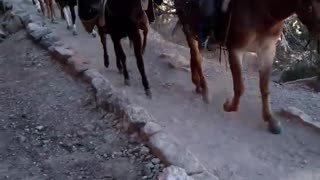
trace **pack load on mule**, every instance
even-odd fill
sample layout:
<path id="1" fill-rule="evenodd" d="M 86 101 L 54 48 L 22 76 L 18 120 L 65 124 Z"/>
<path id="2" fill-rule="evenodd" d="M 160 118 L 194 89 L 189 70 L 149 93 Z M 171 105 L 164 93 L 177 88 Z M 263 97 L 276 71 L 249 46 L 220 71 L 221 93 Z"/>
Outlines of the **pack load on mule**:
<path id="1" fill-rule="evenodd" d="M 124 80 L 126 85 L 130 85 L 129 76 L 126 64 L 126 57 L 120 41 L 125 37 L 129 37 L 129 39 L 133 44 L 133 46 L 138 68 L 142 78 L 142 83 L 144 87 L 146 95 L 151 98 L 151 92 L 145 71 L 143 59 L 142 55 L 146 47 L 149 28 L 149 24 L 147 16 L 145 12 L 142 8 L 141 0 L 90 0 L 92 1 L 84 0 L 78 0 L 78 14 L 81 21 L 87 32 L 92 32 L 93 28 L 97 26 L 104 53 L 104 64 L 107 69 L 109 66 L 109 58 L 107 50 L 106 38 L 106 34 L 110 35 L 113 42 L 116 56 L 116 62 L 118 70 L 124 75 Z M 143 39 L 140 34 L 140 28 L 143 32 Z"/>
<path id="2" fill-rule="evenodd" d="M 214 43 L 226 48 L 228 52 L 228 59 L 233 79 L 234 95 L 232 99 L 225 102 L 224 106 L 224 110 L 228 112 L 238 111 L 239 107 L 240 99 L 244 92 L 244 86 L 241 68 L 241 64 L 244 53 L 248 52 L 252 52 L 256 53 L 259 61 L 260 83 L 260 88 L 262 104 L 262 115 L 264 120 L 268 125 L 270 131 L 275 134 L 281 133 L 281 125 L 279 120 L 275 119 L 270 106 L 270 95 L 269 84 L 271 71 L 276 49 L 276 44 L 283 30 L 284 24 L 284 20 L 295 13 L 308 30 L 319 39 L 320 29 L 320 0 L 269 0 L 265 1 L 257 0 L 174 0 L 174 4 L 179 19 L 179 23 L 182 27 L 190 49 L 192 82 L 196 85 L 196 92 L 202 94 L 204 101 L 209 102 L 210 98 L 206 80 L 203 74 L 201 63 L 202 59 L 199 48 L 206 47 L 198 44 L 207 42 L 207 36 L 211 37 Z"/>

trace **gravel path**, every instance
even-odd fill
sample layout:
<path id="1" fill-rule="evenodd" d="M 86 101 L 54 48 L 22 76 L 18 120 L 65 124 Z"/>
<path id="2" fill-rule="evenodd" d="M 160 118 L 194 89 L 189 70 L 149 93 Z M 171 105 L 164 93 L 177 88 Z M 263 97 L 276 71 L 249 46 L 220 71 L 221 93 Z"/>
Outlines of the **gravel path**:
<path id="1" fill-rule="evenodd" d="M 47 53 L 27 39 L 25 32 L 21 31 L 17 34 L 12 36 L 0 44 L 0 148 L 0 179 L 18 180 L 22 179 L 43 180 L 72 180 L 79 179 L 96 180 L 100 179 L 127 180 L 156 179 L 163 166 L 154 156 L 149 154 L 149 149 L 136 142 L 133 138 L 128 137 L 116 131 L 117 118 L 112 114 L 104 113 L 95 107 L 90 88 L 74 81 L 70 76 L 62 72 L 62 68 L 51 60 Z"/>

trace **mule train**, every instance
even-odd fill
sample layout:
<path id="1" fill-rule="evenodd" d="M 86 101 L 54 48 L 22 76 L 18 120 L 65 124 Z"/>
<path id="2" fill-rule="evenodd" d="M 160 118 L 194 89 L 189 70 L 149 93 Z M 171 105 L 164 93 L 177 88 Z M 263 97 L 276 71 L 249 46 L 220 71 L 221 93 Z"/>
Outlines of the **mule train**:
<path id="1" fill-rule="evenodd" d="M 260 81 L 260 88 L 262 104 L 262 115 L 264 120 L 268 125 L 269 130 L 275 134 L 281 133 L 281 125 L 279 120 L 275 119 L 271 110 L 269 93 L 269 84 L 271 71 L 276 49 L 276 43 L 282 33 L 284 25 L 284 20 L 295 13 L 303 24 L 307 27 L 310 32 L 318 37 L 320 30 L 320 4 L 319 0 L 270 0 L 266 1 L 254 0 L 174 0 L 174 6 L 179 19 L 178 23 L 182 28 L 189 46 L 190 50 L 191 79 L 196 88 L 196 92 L 202 95 L 204 101 L 210 103 L 209 91 L 206 80 L 203 74 L 201 63 L 202 59 L 200 52 L 200 48 L 205 48 L 211 43 L 226 48 L 228 52 L 228 59 L 233 79 L 233 86 L 234 94 L 232 99 L 225 102 L 223 106 L 225 111 L 230 112 L 237 111 L 239 108 L 240 99 L 244 92 L 244 84 L 241 69 L 241 62 L 245 52 L 253 52 L 257 54 L 259 63 Z M 119 40 L 127 36 L 133 44 L 138 67 L 146 94 L 151 98 L 151 93 L 148 80 L 144 70 L 143 53 L 147 43 L 149 21 L 154 21 L 153 0 L 78 0 L 78 13 L 82 23 L 86 30 L 91 33 L 97 25 L 104 53 L 104 63 L 105 67 L 109 67 L 109 59 L 106 44 L 106 34 L 110 34 L 116 54 L 116 59 L 118 70 L 123 73 L 126 85 L 129 85 L 129 76 L 126 65 L 126 57 Z M 143 30 L 143 39 L 140 34 L 139 30 Z M 163 0 L 157 0 L 156 3 L 161 4 Z M 145 2 L 149 5 L 144 5 L 141 1 Z M 151 7 L 152 11 L 148 11 Z"/>

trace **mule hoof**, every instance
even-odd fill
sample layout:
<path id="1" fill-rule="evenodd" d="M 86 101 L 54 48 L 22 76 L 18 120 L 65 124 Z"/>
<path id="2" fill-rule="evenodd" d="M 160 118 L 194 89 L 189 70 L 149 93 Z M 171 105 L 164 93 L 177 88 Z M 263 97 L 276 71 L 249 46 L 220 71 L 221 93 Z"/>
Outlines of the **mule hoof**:
<path id="1" fill-rule="evenodd" d="M 227 100 L 224 104 L 224 106 L 223 104 L 224 111 L 228 112 L 232 112 L 237 111 L 237 108 L 233 106 L 232 102 L 228 99 Z"/>
<path id="2" fill-rule="evenodd" d="M 125 84 L 126 86 L 130 86 L 130 80 L 129 79 L 125 79 Z"/>
<path id="3" fill-rule="evenodd" d="M 108 61 L 104 61 L 104 65 L 107 69 L 109 66 L 109 62 Z"/>
<path id="4" fill-rule="evenodd" d="M 206 95 L 203 95 L 203 100 L 206 104 L 210 104 L 211 100 L 210 96 L 208 94 L 204 94 Z"/>
<path id="5" fill-rule="evenodd" d="M 271 120 L 270 122 L 269 120 L 268 127 L 269 131 L 274 134 L 281 134 L 282 130 L 282 129 L 280 121 L 276 120 Z"/>
<path id="6" fill-rule="evenodd" d="M 145 90 L 145 92 L 146 96 L 150 99 L 152 99 L 152 94 L 150 89 L 149 89 Z"/>
<path id="7" fill-rule="evenodd" d="M 75 31 L 73 31 L 73 35 L 76 36 L 79 34 Z"/>
<path id="8" fill-rule="evenodd" d="M 68 25 L 67 28 L 67 30 L 70 30 L 72 27 Z"/>
<path id="9" fill-rule="evenodd" d="M 200 87 L 196 87 L 195 91 L 197 94 L 201 94 L 202 92 Z"/>
<path id="10" fill-rule="evenodd" d="M 97 34 L 96 36 L 96 33 L 92 33 L 93 38 L 96 38 Z"/>

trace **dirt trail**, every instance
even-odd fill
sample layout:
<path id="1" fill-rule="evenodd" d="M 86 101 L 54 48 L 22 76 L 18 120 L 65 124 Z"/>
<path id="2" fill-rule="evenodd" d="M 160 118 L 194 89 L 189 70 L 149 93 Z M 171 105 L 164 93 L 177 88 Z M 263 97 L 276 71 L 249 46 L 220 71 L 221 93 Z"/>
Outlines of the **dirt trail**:
<path id="1" fill-rule="evenodd" d="M 116 131 L 114 127 L 119 120 L 112 114 L 104 113 L 95 108 L 94 99 L 91 95 L 91 88 L 74 81 L 68 74 L 63 73 L 61 68 L 51 60 L 46 52 L 26 38 L 27 34 L 22 31 L 6 40 L 0 44 L 0 144 L 0 179 L 19 180 L 23 179 L 44 180 L 72 180 L 79 179 L 96 180 L 101 179 L 134 180 L 149 179 L 155 179 L 163 165 L 150 163 L 154 156 L 150 155 L 148 149 L 140 144 Z"/>
<path id="2" fill-rule="evenodd" d="M 269 133 L 261 117 L 258 84 L 257 77 L 245 73 L 246 91 L 241 103 L 241 110 L 236 113 L 225 113 L 222 109 L 222 105 L 226 98 L 231 96 L 232 90 L 230 72 L 225 70 L 225 64 L 219 64 L 213 59 L 205 61 L 203 66 L 209 85 L 213 99 L 212 103 L 208 105 L 204 104 L 200 96 L 194 93 L 194 88 L 191 82 L 190 73 L 180 69 L 173 69 L 168 66 L 167 59 L 158 57 L 163 53 L 178 54 L 187 60 L 189 56 L 186 48 L 164 41 L 160 35 L 152 31 L 149 36 L 148 46 L 144 57 L 147 73 L 154 97 L 151 101 L 145 97 L 133 54 L 133 50 L 127 45 L 127 40 L 123 40 L 131 77 L 131 87 L 124 86 L 123 77 L 116 70 L 113 46 L 109 38 L 108 44 L 111 66 L 110 70 L 103 67 L 102 50 L 98 37 L 95 39 L 85 32 L 78 21 L 79 36 L 74 37 L 71 32 L 66 30 L 66 24 L 60 20 L 59 24 L 50 24 L 51 28 L 61 36 L 64 43 L 73 48 L 76 52 L 87 56 L 90 61 L 90 65 L 100 70 L 120 90 L 124 90 L 134 102 L 148 109 L 165 129 L 191 150 L 204 164 L 208 170 L 215 174 L 222 180 L 296 180 L 307 179 L 316 180 L 320 179 L 320 144 L 319 139 L 320 135 L 317 131 L 296 122 L 281 118 L 284 130 L 282 135 L 276 136 Z M 293 105 L 304 110 L 318 121 L 320 116 L 320 95 L 302 89 L 277 86 L 272 83 L 271 96 L 274 111 L 278 111 L 284 107 Z"/>

